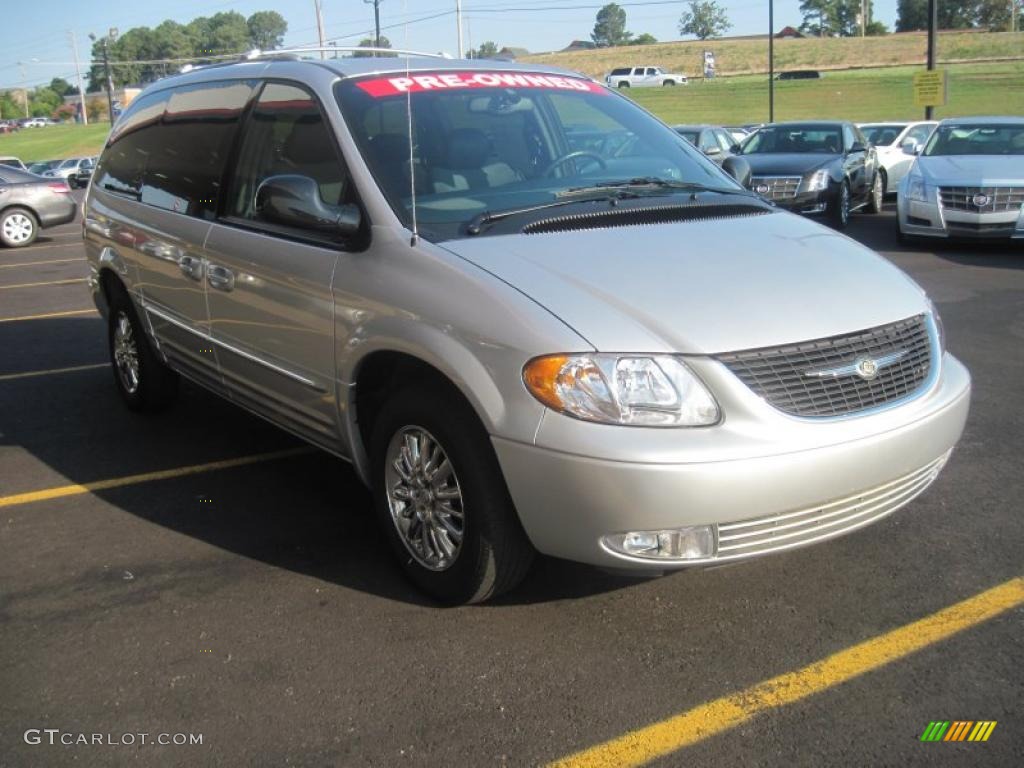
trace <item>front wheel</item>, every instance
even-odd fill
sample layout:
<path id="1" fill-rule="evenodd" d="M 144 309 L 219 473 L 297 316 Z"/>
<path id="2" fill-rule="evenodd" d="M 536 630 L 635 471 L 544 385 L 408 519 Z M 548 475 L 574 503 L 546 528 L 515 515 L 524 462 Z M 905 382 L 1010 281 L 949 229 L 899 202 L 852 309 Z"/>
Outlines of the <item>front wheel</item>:
<path id="1" fill-rule="evenodd" d="M 844 180 L 840 186 L 833 201 L 829 204 L 830 206 L 828 214 L 829 222 L 836 230 L 844 230 L 848 224 L 850 212 L 850 193 L 848 183 Z"/>
<path id="2" fill-rule="evenodd" d="M 672 80 L 665 80 L 663 83 L 663 87 L 671 86 L 675 86 L 676 82 Z"/>
<path id="3" fill-rule="evenodd" d="M 879 170 L 875 174 L 869 194 L 869 199 L 866 207 L 866 211 L 871 214 L 878 214 L 882 212 L 884 203 L 884 198 L 886 181 L 884 171 Z"/>
<path id="4" fill-rule="evenodd" d="M 625 81 L 620 81 L 618 84 L 618 88 L 621 89 L 627 89 L 630 87 L 630 83 Z"/>
<path id="5" fill-rule="evenodd" d="M 5 246 L 13 248 L 30 245 L 37 237 L 39 229 L 35 216 L 27 209 L 15 207 L 7 209 L 0 217 L 0 240 Z"/>
<path id="6" fill-rule="evenodd" d="M 386 403 L 375 421 L 371 443 L 373 495 L 378 518 L 407 575 L 420 589 L 446 604 L 480 603 L 516 586 L 526 574 L 535 554 L 520 524 L 487 432 L 471 408 L 460 396 L 437 384 L 403 390 Z"/>

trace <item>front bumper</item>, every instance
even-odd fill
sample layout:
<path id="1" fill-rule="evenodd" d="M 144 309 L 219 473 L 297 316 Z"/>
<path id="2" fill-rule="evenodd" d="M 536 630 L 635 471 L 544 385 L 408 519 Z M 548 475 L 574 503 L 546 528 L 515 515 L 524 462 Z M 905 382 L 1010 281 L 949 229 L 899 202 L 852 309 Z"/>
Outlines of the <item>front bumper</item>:
<path id="1" fill-rule="evenodd" d="M 834 193 L 828 190 L 810 192 L 801 192 L 793 197 L 772 200 L 778 207 L 791 212 L 807 216 L 819 216 L 825 214 L 828 209 L 830 202 L 834 197 Z"/>
<path id="2" fill-rule="evenodd" d="M 993 240 L 1024 239 L 1024 206 L 1018 211 L 1007 211 L 980 213 L 945 208 L 935 199 L 926 202 L 908 199 L 901 194 L 898 200 L 898 216 L 900 232 L 904 235 L 950 239 L 976 239 Z"/>
<path id="3" fill-rule="evenodd" d="M 759 429 L 741 415 L 730 426 L 729 413 L 721 426 L 691 430 L 651 430 L 590 424 L 548 412 L 538 432 L 538 446 L 497 438 L 492 439 L 522 523 L 534 546 L 545 554 L 597 565 L 652 571 L 744 559 L 832 538 L 868 524 L 898 509 L 924 490 L 937 475 L 964 428 L 969 406 L 970 376 L 956 359 L 946 354 L 939 378 L 927 393 L 885 413 L 834 421 L 799 419 L 775 412 Z M 621 554 L 602 544 L 602 537 L 617 533 L 675 528 L 698 525 L 713 525 L 716 545 L 712 556 L 694 560 L 658 560 Z M 628 461 L 620 449 L 606 441 L 617 433 L 628 442 L 649 438 L 657 443 L 642 461 Z M 540 447 L 545 441 L 562 447 Z"/>

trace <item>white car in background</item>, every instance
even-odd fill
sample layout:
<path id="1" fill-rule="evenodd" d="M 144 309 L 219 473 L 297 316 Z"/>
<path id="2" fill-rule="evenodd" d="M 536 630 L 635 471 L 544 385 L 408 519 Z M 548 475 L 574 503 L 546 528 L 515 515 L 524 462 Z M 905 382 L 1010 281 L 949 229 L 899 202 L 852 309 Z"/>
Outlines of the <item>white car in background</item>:
<path id="1" fill-rule="evenodd" d="M 638 67 L 626 67 L 613 69 L 605 78 L 605 84 L 611 88 L 649 87 L 688 85 L 687 75 L 667 72 L 658 67 L 648 66 L 640 66 Z"/>
<path id="2" fill-rule="evenodd" d="M 881 172 L 884 180 L 883 191 L 887 194 L 896 192 L 902 179 L 910 169 L 915 154 L 925 143 L 938 123 L 934 121 L 904 122 L 859 123 L 858 126 L 869 142 L 875 146 Z M 911 151 L 905 152 L 905 148 Z"/>
<path id="3" fill-rule="evenodd" d="M 947 119 L 939 124 L 900 184 L 897 202 L 900 241 L 912 236 L 951 238 L 1024 239 L 1024 117 L 974 117 Z"/>

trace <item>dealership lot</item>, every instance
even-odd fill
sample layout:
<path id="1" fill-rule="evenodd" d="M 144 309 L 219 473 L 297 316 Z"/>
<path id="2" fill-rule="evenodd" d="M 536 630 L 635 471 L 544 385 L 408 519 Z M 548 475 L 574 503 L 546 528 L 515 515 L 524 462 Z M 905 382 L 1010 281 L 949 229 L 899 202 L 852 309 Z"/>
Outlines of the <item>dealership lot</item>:
<path id="1" fill-rule="evenodd" d="M 653 758 L 663 733 L 645 727 L 682 713 L 701 712 L 704 730 L 657 764 L 929 765 L 938 763 L 1020 765 L 1024 758 L 1021 598 L 1024 481 L 1020 456 L 1024 403 L 1024 254 L 1017 248 L 971 245 L 898 247 L 891 204 L 881 217 L 855 216 L 848 234 L 886 255 L 926 287 L 944 317 L 949 347 L 973 372 L 975 397 L 967 430 L 948 467 L 925 495 L 881 523 L 831 543 L 739 565 L 642 581 L 553 560 L 540 561 L 523 587 L 485 607 L 437 609 L 402 579 L 369 513 L 369 496 L 346 466 L 191 385 L 173 411 L 153 418 L 129 414 L 118 400 L 106 361 L 105 328 L 86 295 L 79 222 L 46 231 L 31 248 L 0 251 L 0 648 L 0 765 L 68 764 L 463 765 L 540 765 L 626 734 Z M 951 632 L 915 652 L 845 679 L 803 671 L 795 683 L 809 693 L 781 707 L 769 701 L 730 729 L 707 704 L 863 644 L 1010 581 L 999 611 L 980 619 L 942 619 Z M 202 734 L 202 745 L 26 744 L 29 728 L 122 740 L 123 734 Z M 931 720 L 998 721 L 986 743 L 921 743 L 918 737 Z M 610 765 L 622 762 L 608 751 L 594 755 Z"/>

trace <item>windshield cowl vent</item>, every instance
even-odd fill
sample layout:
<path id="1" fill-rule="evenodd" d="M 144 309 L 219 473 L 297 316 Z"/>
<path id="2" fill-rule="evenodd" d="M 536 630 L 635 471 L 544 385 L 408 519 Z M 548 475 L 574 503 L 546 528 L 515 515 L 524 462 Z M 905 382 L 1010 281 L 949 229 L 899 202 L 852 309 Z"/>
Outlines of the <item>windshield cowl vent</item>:
<path id="1" fill-rule="evenodd" d="M 763 215 L 773 213 L 772 209 L 760 206 L 737 204 L 720 205 L 668 205 L 651 207 L 621 208 L 546 218 L 526 225 L 521 231 L 525 234 L 538 234 L 618 227 L 652 225 L 688 221 L 698 221 Z"/>

